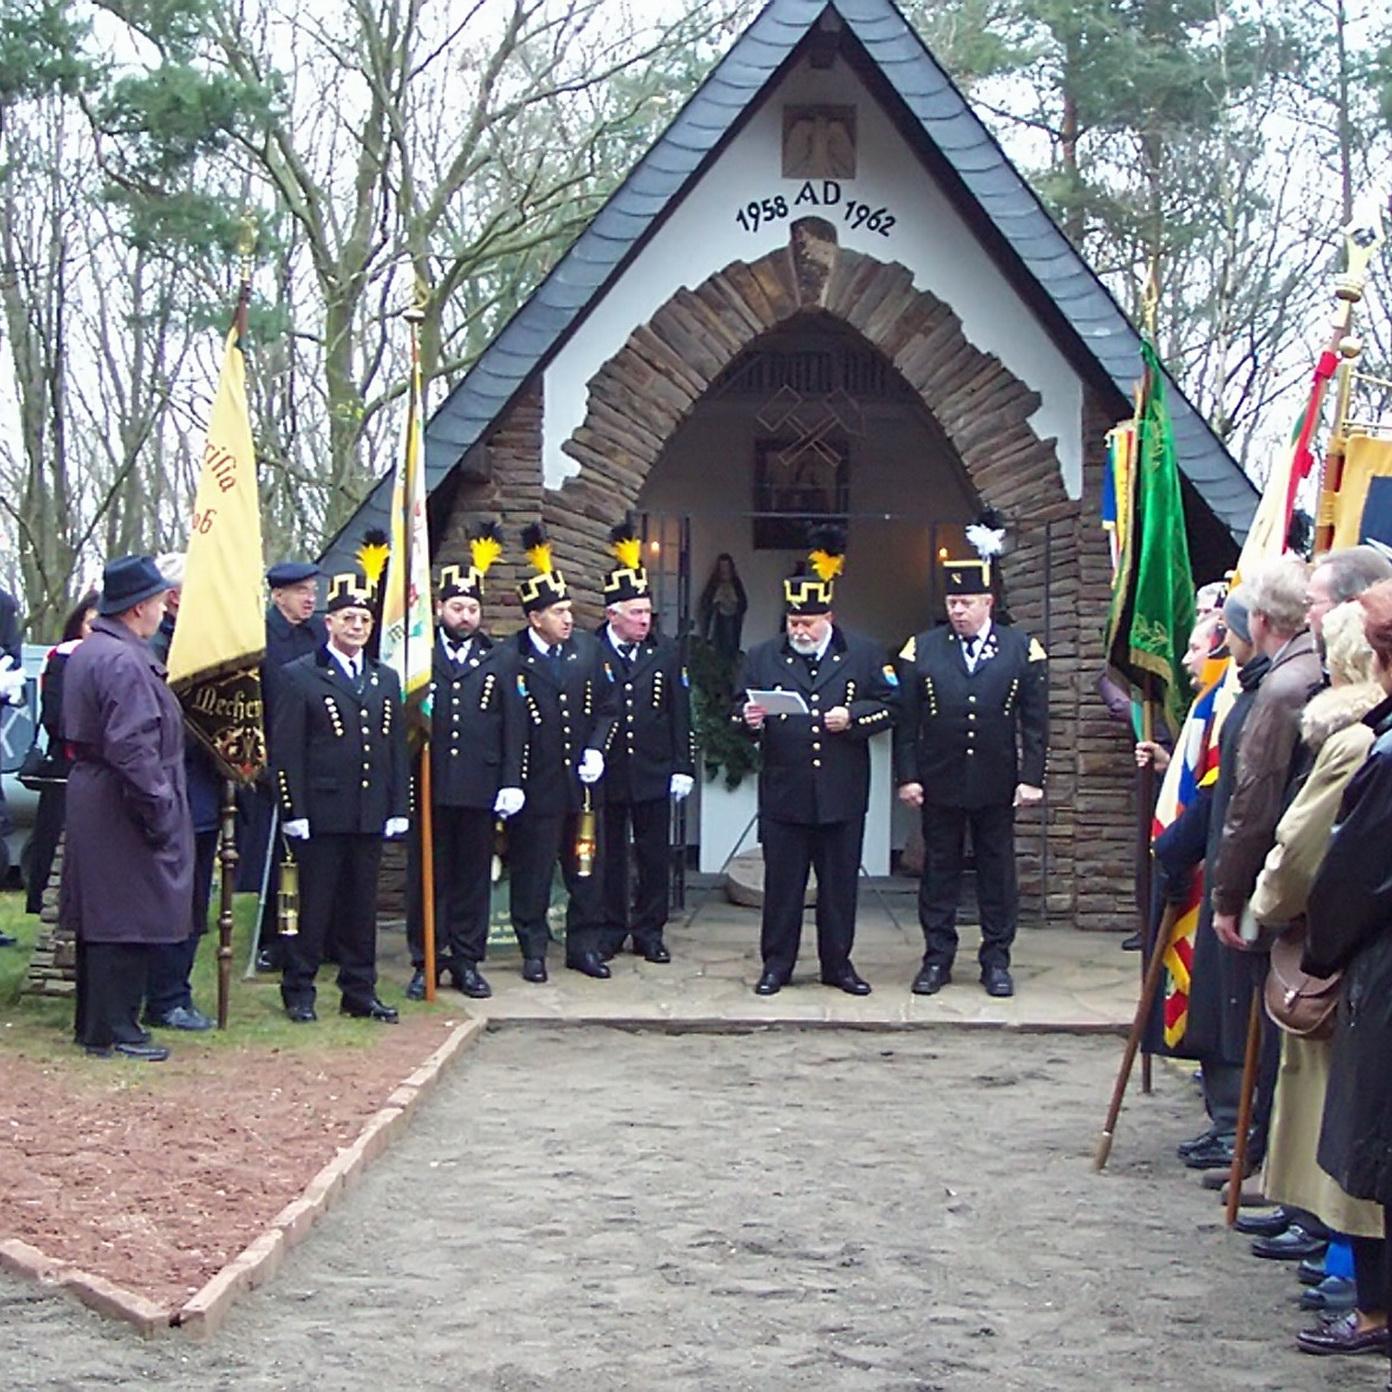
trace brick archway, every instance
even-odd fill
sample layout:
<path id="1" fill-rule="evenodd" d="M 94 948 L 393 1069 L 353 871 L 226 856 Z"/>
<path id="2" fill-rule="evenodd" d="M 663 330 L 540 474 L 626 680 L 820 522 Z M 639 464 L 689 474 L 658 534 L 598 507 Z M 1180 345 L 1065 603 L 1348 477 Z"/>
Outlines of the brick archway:
<path id="1" fill-rule="evenodd" d="M 1077 515 L 1078 505 L 1065 494 L 1053 440 L 1040 440 L 1028 422 L 1040 398 L 992 356 L 972 346 L 951 308 L 929 292 L 916 289 L 907 267 L 839 247 L 834 226 L 820 218 L 806 218 L 792 224 L 790 244 L 751 263 L 734 262 L 692 290 L 682 288 L 590 379 L 587 418 L 561 446 L 580 471 L 543 499 L 543 514 L 563 566 L 587 594 L 597 592 L 607 530 L 633 505 L 666 443 L 726 367 L 758 338 L 800 314 L 820 311 L 848 325 L 890 360 L 942 429 L 981 502 L 997 507 L 1010 520 L 1011 548 L 1001 569 L 1016 622 L 1041 632 L 1045 623 L 1045 529 Z M 1061 561 L 1054 534 L 1051 562 Z"/>
<path id="2" fill-rule="evenodd" d="M 633 505 L 664 447 L 724 369 L 758 338 L 804 312 L 822 312 L 845 323 L 890 360 L 938 423 L 981 501 L 997 507 L 1009 519 L 1011 542 L 1001 573 L 1015 622 L 1050 642 L 1051 724 L 1048 837 L 1048 916 L 1077 921 L 1080 881 L 1074 855 L 1078 777 L 1080 653 L 1088 645 L 1078 625 L 1085 548 L 1079 502 L 1067 498 L 1053 440 L 1040 440 L 1028 422 L 1040 399 L 995 357 L 972 346 L 951 306 L 915 286 L 908 268 L 840 247 L 832 224 L 809 217 L 792 224 L 789 244 L 751 263 L 734 262 L 692 290 L 681 288 L 590 379 L 586 420 L 561 447 L 580 467 L 558 490 L 543 490 L 541 508 L 560 562 L 582 600 L 597 595 L 609 528 Z M 1026 892 L 1040 889 L 1042 840 L 1036 825 L 1021 830 L 1021 885 Z"/>

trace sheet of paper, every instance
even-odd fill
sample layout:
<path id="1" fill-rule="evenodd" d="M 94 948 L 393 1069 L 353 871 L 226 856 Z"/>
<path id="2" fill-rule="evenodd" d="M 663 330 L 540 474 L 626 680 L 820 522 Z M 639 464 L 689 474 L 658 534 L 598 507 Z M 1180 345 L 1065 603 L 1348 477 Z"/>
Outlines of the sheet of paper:
<path id="1" fill-rule="evenodd" d="M 747 693 L 749 701 L 761 707 L 770 715 L 807 714 L 809 708 L 800 693 L 794 691 L 749 689 Z"/>

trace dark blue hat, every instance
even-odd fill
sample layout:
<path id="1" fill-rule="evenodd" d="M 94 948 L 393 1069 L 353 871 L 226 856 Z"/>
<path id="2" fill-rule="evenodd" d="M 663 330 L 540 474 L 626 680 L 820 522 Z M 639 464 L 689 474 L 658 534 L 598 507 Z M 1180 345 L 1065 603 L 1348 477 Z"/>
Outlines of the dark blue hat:
<path id="1" fill-rule="evenodd" d="M 285 561 L 272 566 L 266 573 L 267 584 L 272 588 L 280 588 L 318 577 L 323 573 L 317 565 L 311 562 Z"/>
<path id="2" fill-rule="evenodd" d="M 102 591 L 98 603 L 98 614 L 108 617 L 121 614 L 153 596 L 174 588 L 172 582 L 158 570 L 153 557 L 146 555 L 131 555 L 110 562 L 105 566 Z"/>

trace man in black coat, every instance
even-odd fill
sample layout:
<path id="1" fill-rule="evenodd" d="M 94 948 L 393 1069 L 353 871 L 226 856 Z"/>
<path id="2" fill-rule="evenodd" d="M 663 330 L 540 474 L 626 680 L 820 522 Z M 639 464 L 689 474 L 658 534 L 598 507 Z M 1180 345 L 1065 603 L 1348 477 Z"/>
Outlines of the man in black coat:
<path id="1" fill-rule="evenodd" d="M 553 567 L 549 542 L 539 524 L 524 530 L 523 542 L 536 573 L 518 587 L 527 624 L 509 645 L 515 698 L 519 703 L 526 735 L 523 763 L 524 808 L 510 820 L 508 835 L 511 919 L 523 956 L 522 978 L 530 982 L 546 982 L 547 914 L 554 871 L 559 860 L 569 897 L 566 933 L 566 965 L 598 980 L 611 976 L 600 955 L 603 909 L 602 775 L 615 727 L 617 691 L 613 669 L 593 635 L 575 631 L 568 589 L 562 573 Z"/>
<path id="2" fill-rule="evenodd" d="M 320 568 L 311 562 L 285 561 L 275 564 L 265 573 L 271 601 L 266 613 L 266 649 L 261 669 L 264 726 L 268 743 L 268 768 L 274 764 L 273 738 L 276 698 L 285 666 L 320 649 L 328 638 L 323 621 L 316 613 Z M 256 786 L 243 801 L 238 830 L 238 888 L 258 893 L 265 878 L 266 892 L 261 915 L 257 969 L 266 972 L 280 971 L 281 959 L 277 919 L 280 857 L 271 843 L 276 803 L 275 791 L 269 782 Z"/>
<path id="3" fill-rule="evenodd" d="M 299 869 L 299 932 L 284 938 L 282 997 L 290 1020 L 314 1021 L 315 979 L 329 925 L 333 925 L 338 955 L 342 1014 L 395 1023 L 397 1012 L 376 996 L 376 898 L 383 837 L 401 836 L 409 828 L 405 730 L 399 682 L 395 672 L 364 653 L 373 623 L 370 590 L 358 577 L 348 574 L 333 577 L 327 607 L 328 639 L 324 647 L 287 665 L 278 679 L 272 747 L 284 834 L 294 842 Z"/>
<path id="4" fill-rule="evenodd" d="M 785 633 L 750 649 L 736 682 L 735 717 L 760 741 L 759 830 L 765 868 L 761 939 L 763 969 L 755 993 L 770 996 L 790 982 L 800 946 L 804 900 L 810 869 L 817 875 L 816 925 L 822 982 L 854 995 L 867 995 L 871 989 L 851 963 L 863 836 L 870 784 L 869 738 L 894 726 L 896 707 L 895 676 L 878 644 L 836 626 L 832 609 L 835 575 L 840 572 L 843 546 L 838 529 L 818 528 L 813 537 L 815 575 L 798 574 L 784 581 Z M 791 714 L 760 704 L 758 693 L 785 693 L 805 709 Z"/>
<path id="5" fill-rule="evenodd" d="M 925 956 L 911 988 L 916 994 L 933 994 L 949 981 L 958 941 L 956 923 L 966 829 L 971 831 L 982 936 L 979 958 L 982 983 L 990 996 L 1009 997 L 1014 989 L 1009 967 L 1018 914 L 1014 840 L 1015 808 L 1041 802 L 1047 743 L 1048 692 L 1046 654 L 1037 640 L 994 620 L 989 560 L 944 562 L 947 623 L 910 638 L 899 655 L 902 720 L 895 753 L 899 800 L 922 811 L 924 862 L 919 895 L 919 916 L 925 940 Z"/>
<path id="6" fill-rule="evenodd" d="M 601 950 L 606 960 L 620 952 L 631 930 L 634 952 L 659 965 L 672 959 L 663 937 L 669 910 L 671 800 L 684 800 L 693 788 L 695 755 L 690 718 L 689 681 L 675 642 L 651 635 L 653 612 L 648 577 L 641 563 L 641 546 L 630 519 L 610 533 L 617 564 L 603 582 L 608 619 L 599 631 L 599 641 L 621 690 L 618 726 L 610 748 L 604 780 L 604 933 Z M 631 831 L 637 874 L 636 903 L 630 892 L 628 844 Z"/>
<path id="7" fill-rule="evenodd" d="M 0 719 L 4 718 L 8 705 L 22 705 L 24 698 L 24 682 L 22 662 L 22 647 L 17 600 L 6 591 L 0 588 Z M 0 790 L 0 839 L 10 832 L 10 819 L 2 788 Z M 11 935 L 0 932 L 0 947 L 13 946 L 17 940 Z"/>
<path id="8" fill-rule="evenodd" d="M 471 539 L 472 565 L 442 567 L 436 593 L 436 639 L 433 661 L 430 787 L 436 933 L 442 949 L 437 957 L 437 973 L 449 973 L 456 988 L 472 998 L 489 998 L 492 989 L 477 967 L 485 957 L 489 923 L 495 818 L 511 816 L 522 809 L 521 764 L 526 737 L 506 643 L 495 643 L 481 626 L 484 576 L 500 550 L 495 527 L 488 526 Z M 415 971 L 406 995 L 421 1000 L 425 987 L 418 837 L 414 836 L 408 936 Z"/>

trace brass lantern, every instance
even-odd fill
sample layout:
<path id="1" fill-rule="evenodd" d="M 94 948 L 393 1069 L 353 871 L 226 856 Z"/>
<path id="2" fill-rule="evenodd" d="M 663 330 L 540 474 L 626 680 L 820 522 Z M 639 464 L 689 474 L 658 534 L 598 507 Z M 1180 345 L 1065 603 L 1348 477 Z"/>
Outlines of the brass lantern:
<path id="1" fill-rule="evenodd" d="M 279 886 L 277 897 L 277 927 L 281 936 L 294 936 L 298 934 L 299 907 L 298 864 L 288 852 L 281 863 Z"/>

